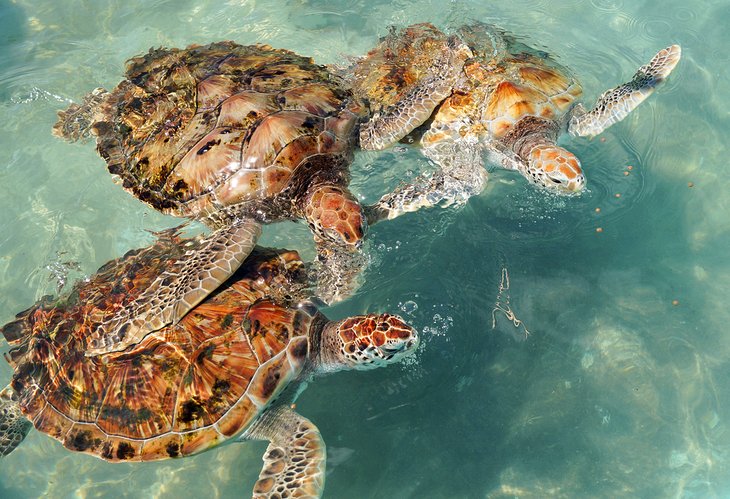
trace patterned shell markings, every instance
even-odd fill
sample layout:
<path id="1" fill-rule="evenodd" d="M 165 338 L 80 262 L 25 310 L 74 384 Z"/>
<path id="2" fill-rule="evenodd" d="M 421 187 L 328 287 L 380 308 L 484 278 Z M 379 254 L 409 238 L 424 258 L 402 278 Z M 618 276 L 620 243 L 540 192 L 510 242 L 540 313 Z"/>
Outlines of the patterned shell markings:
<path id="1" fill-rule="evenodd" d="M 382 111 L 395 105 L 407 95 L 417 83 L 429 75 L 435 61 L 448 51 L 448 39 L 436 26 L 426 23 L 406 27 L 399 36 L 393 32 L 356 64 L 354 75 L 354 84 L 363 97 L 369 101 L 372 113 Z"/>
<path id="2" fill-rule="evenodd" d="M 186 49 L 158 49 L 128 62 L 126 79 L 115 88 L 102 106 L 102 118 L 94 127 L 99 152 L 106 160 L 111 173 L 120 175 L 125 188 L 157 209 L 176 215 L 206 215 L 228 205 L 247 205 L 248 213 L 268 207 L 270 200 L 288 186 L 297 182 L 299 174 L 304 182 L 312 172 L 294 172 L 303 164 L 316 168 L 338 169 L 350 161 L 352 134 L 359 111 L 337 79 L 310 59 L 285 50 L 277 50 L 265 45 L 241 46 L 229 41 L 203 46 L 191 46 Z"/>
<path id="3" fill-rule="evenodd" d="M 11 384 L 20 395 L 21 408 L 38 429 L 61 441 L 69 449 L 90 453 L 111 461 L 157 460 L 197 453 L 243 431 L 301 369 L 308 350 L 307 332 L 313 318 L 297 308 L 285 306 L 279 290 L 302 281 L 302 263 L 297 252 L 280 252 L 257 248 L 231 280 L 177 324 L 150 335 L 130 350 L 101 357 L 84 357 L 88 336 L 104 316 L 133 298 L 185 249 L 174 234 L 143 250 L 136 250 L 101 268 L 89 283 L 78 286 L 65 302 L 45 301 L 20 314 L 2 330 L 13 348 L 8 357 L 16 372 Z"/>
<path id="4" fill-rule="evenodd" d="M 461 136 L 472 135 L 499 140 L 514 131 L 514 125 L 520 120 L 529 116 L 560 123 L 574 103 L 582 94 L 582 87 L 563 67 L 555 63 L 544 54 L 534 54 L 529 48 L 517 43 L 508 51 L 500 45 L 504 42 L 483 30 L 488 29 L 480 24 L 462 29 L 461 36 L 473 50 L 475 57 L 467 62 L 464 68 L 466 79 L 465 89 L 458 89 L 444 101 L 434 114 L 434 132 L 460 122 L 469 124 L 460 130 Z M 437 141 L 443 138 L 436 133 L 425 136 L 423 142 Z"/>

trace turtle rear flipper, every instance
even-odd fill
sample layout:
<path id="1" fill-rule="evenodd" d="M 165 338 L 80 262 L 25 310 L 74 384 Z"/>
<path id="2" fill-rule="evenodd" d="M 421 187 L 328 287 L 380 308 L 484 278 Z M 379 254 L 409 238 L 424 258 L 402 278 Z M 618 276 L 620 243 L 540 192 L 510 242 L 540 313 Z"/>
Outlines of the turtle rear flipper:
<path id="1" fill-rule="evenodd" d="M 325 480 L 326 448 L 318 428 L 307 419 L 287 408 L 270 411 L 249 435 L 253 438 L 267 439 L 271 441 L 263 457 L 264 464 L 253 490 L 253 499 L 261 499 L 279 497 L 320 498 L 324 487 Z"/>
<path id="2" fill-rule="evenodd" d="M 87 356 L 99 355 L 123 350 L 129 346 L 138 343 L 147 335 L 166 326 L 177 322 L 194 307 L 234 274 L 253 249 L 261 231 L 259 222 L 249 219 L 236 222 L 213 233 L 198 243 L 167 270 L 157 277 L 154 282 L 133 301 L 117 313 L 106 323 L 101 325 L 92 335 Z"/>
<path id="3" fill-rule="evenodd" d="M 96 88 L 85 96 L 81 104 L 73 103 L 67 110 L 58 112 L 58 121 L 54 124 L 52 132 L 55 136 L 73 142 L 90 136 L 94 124 L 98 122 L 101 105 L 109 94 L 109 92 L 102 88 Z"/>
<path id="4" fill-rule="evenodd" d="M 23 440 L 32 426 L 29 420 L 24 417 L 21 411 L 13 390 L 10 385 L 0 392 L 0 456 L 6 456 L 16 448 Z"/>
<path id="5" fill-rule="evenodd" d="M 663 82 L 675 67 L 681 56 L 681 49 L 679 45 L 673 45 L 658 52 L 647 65 L 641 66 L 634 76 L 632 80 L 605 92 L 601 95 L 593 109 L 586 113 L 582 108 L 577 108 L 569 124 L 569 132 L 576 136 L 595 136 L 624 118 L 653 92 L 657 85 Z"/>

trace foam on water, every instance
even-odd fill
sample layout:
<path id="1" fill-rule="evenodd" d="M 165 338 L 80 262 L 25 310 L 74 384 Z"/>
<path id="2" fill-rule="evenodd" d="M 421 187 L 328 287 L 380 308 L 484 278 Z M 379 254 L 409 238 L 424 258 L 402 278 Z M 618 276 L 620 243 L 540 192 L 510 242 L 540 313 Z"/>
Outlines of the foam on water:
<path id="1" fill-rule="evenodd" d="M 515 0 L 507 2 L 420 0 L 162 1 L 0 0 L 0 322 L 4 323 L 44 294 L 54 294 L 62 283 L 89 275 L 106 261 L 153 240 L 150 233 L 179 223 L 146 207 L 115 185 L 91 144 L 65 144 L 49 134 L 57 111 L 97 86 L 113 87 L 122 75 L 125 60 L 154 46 L 178 46 L 229 39 L 242 43 L 267 43 L 313 56 L 319 62 L 346 66 L 350 56 L 363 54 L 393 25 L 430 21 L 447 28 L 475 19 L 496 23 L 570 67 L 583 84 L 588 106 L 607 88 L 625 80 L 656 51 L 672 43 L 682 44 L 683 58 L 669 82 L 635 112 L 595 140 L 563 138 L 584 164 L 590 188 L 579 197 L 547 197 L 512 172 L 493 170 L 487 190 L 461 207 L 423 211 L 372 227 L 367 248 L 372 260 L 356 296 L 326 311 L 331 318 L 383 310 L 402 314 L 423 333 L 417 355 L 407 363 L 374 371 L 338 373 L 313 382 L 298 401 L 298 410 L 319 426 L 330 451 L 325 497 L 725 497 L 730 495 L 730 399 L 725 381 L 730 360 L 730 260 L 730 180 L 726 166 L 730 86 L 728 6 L 709 1 L 669 0 L 665 2 Z M 189 459 L 135 465 L 110 463 L 70 452 L 46 436 L 33 431 L 21 447 L 0 462 L 0 497 L 236 497 L 248 495 L 261 467 L 262 442 L 228 445 Z M 434 167 L 414 148 L 404 144 L 382 153 L 358 152 L 353 167 L 353 189 L 361 199 L 372 200 L 402 181 Z M 305 224 L 281 223 L 264 230 L 263 243 L 297 249 L 308 259 L 315 253 Z M 529 331 L 527 336 L 502 311 L 492 318 L 496 303 L 505 304 L 503 269 L 509 274 L 508 307 Z M 0 385 L 11 378 L 9 366 L 0 361 Z"/>

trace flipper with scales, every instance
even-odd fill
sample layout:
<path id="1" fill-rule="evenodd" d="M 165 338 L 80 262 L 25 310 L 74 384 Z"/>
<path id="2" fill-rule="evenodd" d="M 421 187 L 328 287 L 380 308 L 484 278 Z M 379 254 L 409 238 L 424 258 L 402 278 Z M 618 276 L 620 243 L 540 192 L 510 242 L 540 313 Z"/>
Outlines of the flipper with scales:
<path id="1" fill-rule="evenodd" d="M 350 296 L 358 289 L 361 283 L 360 278 L 364 270 L 369 265 L 369 257 L 367 252 L 341 249 L 317 241 L 317 258 L 313 265 L 316 282 L 312 283 L 317 298 L 328 304 L 337 303 Z M 367 211 L 365 207 L 365 215 L 367 218 Z"/>
<path id="2" fill-rule="evenodd" d="M 72 142 L 82 139 L 87 138 L 93 130 L 94 125 L 101 119 L 101 107 L 110 93 L 103 88 L 97 88 L 85 95 L 81 104 L 72 104 L 68 109 L 58 112 L 58 120 L 53 128 L 52 133 L 56 136 Z"/>
<path id="3" fill-rule="evenodd" d="M 381 197 L 379 201 L 365 207 L 365 212 L 370 224 L 386 219 L 392 219 L 408 212 L 413 212 L 425 207 L 458 205 L 466 202 L 469 198 L 482 192 L 486 184 L 488 175 L 483 162 L 481 148 L 476 144 L 457 139 L 436 142 L 424 149 L 424 154 L 438 165 L 438 169 L 431 173 L 421 174 L 410 182 L 401 184 L 391 192 Z"/>
<path id="4" fill-rule="evenodd" d="M 132 302 L 114 315 L 110 320 L 98 327 L 92 337 L 87 355 L 91 356 L 124 350 L 131 345 L 139 343 L 145 336 L 163 327 L 177 322 L 190 310 L 230 277 L 237 270 L 253 249 L 261 231 L 260 223 L 249 219 L 244 219 L 218 230 L 202 240 L 195 248 L 187 251 L 181 259 L 156 278 L 154 282 Z"/>
<path id="5" fill-rule="evenodd" d="M 448 37 L 431 24 L 424 23 L 411 26 L 401 31 L 394 31 L 356 65 L 353 86 L 354 93 L 369 102 L 373 114 L 370 120 L 360 126 L 360 147 L 369 150 L 380 150 L 394 144 L 426 121 L 441 102 L 450 95 L 462 78 L 462 69 L 467 59 L 473 55 L 470 49 L 455 36 Z"/>
<path id="6" fill-rule="evenodd" d="M 24 439 L 32 425 L 23 415 L 12 388 L 9 386 L 0 392 L 0 456 L 6 456 L 16 448 Z"/>
<path id="7" fill-rule="evenodd" d="M 248 434 L 249 438 L 271 440 L 263 457 L 264 464 L 253 490 L 253 499 L 264 499 L 290 497 L 310 498 L 314 499 L 321 497 L 325 482 L 326 448 L 320 433 L 316 426 L 307 419 L 287 407 L 283 407 L 267 412 Z"/>
<path id="8" fill-rule="evenodd" d="M 658 52 L 647 65 L 641 66 L 630 81 L 603 93 L 599 98 L 593 109 L 587 112 L 580 106 L 575 107 L 568 129 L 571 135 L 578 136 L 594 136 L 602 132 L 607 128 L 623 119 L 644 100 L 653 93 L 656 87 L 666 79 L 678 62 L 681 56 L 681 49 L 679 45 L 673 45 Z"/>
<path id="9" fill-rule="evenodd" d="M 375 116 L 360 127 L 360 143 L 362 148 L 368 150 L 382 150 L 392 145 L 422 124 L 429 118 L 438 104 L 450 95 L 459 76 L 469 48 L 463 47 L 434 61 L 433 71 L 412 87 L 401 100 L 389 109 Z"/>

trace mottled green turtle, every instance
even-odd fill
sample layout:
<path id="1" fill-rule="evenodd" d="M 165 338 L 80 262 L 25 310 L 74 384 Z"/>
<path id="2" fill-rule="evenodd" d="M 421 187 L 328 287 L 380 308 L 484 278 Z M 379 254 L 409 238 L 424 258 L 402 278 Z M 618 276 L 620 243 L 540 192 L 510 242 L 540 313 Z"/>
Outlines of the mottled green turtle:
<path id="1" fill-rule="evenodd" d="M 641 67 L 630 81 L 605 92 L 588 113 L 578 102 L 583 90 L 569 72 L 546 55 L 519 42 L 495 27 L 479 23 L 460 28 L 454 35 L 448 36 L 430 24 L 419 24 L 391 33 L 354 67 L 353 88 L 355 95 L 368 102 L 372 115 L 369 121 L 360 127 L 360 145 L 366 149 L 382 149 L 411 134 L 419 140 L 425 154 L 441 168 L 434 174 L 421 177 L 415 182 L 386 195 L 375 205 L 371 219 L 392 218 L 401 213 L 440 203 L 462 202 L 482 190 L 486 180 L 483 155 L 496 165 L 518 171 L 532 182 L 557 192 L 572 193 L 582 190 L 585 181 L 578 158 L 555 143 L 563 129 L 576 136 L 593 136 L 622 119 L 649 95 L 670 73 L 680 58 L 680 46 L 673 45 L 657 53 L 647 65 Z"/>
<path id="2" fill-rule="evenodd" d="M 90 280 L 78 283 L 68 296 L 57 300 L 43 299 L 1 329 L 12 348 L 6 357 L 15 370 L 12 382 L 0 395 L 0 455 L 8 454 L 21 442 L 31 425 L 62 442 L 65 447 L 112 461 L 147 461 L 187 456 L 235 439 L 269 439 L 260 476 L 254 487 L 254 497 L 320 497 L 325 478 L 325 447 L 317 427 L 291 409 L 291 403 L 312 374 L 346 369 L 367 369 L 395 362 L 413 350 L 418 341 L 417 333 L 398 317 L 389 314 L 357 316 L 331 323 L 304 298 L 307 270 L 296 252 L 255 247 L 233 276 L 186 314 L 177 324 L 159 329 L 123 351 L 89 357 L 87 353 L 99 328 L 104 326 L 106 318 L 124 307 L 160 276 L 171 276 L 184 251 L 204 251 L 198 239 L 181 239 L 176 231 L 168 231 L 154 244 L 104 265 Z"/>
<path id="3" fill-rule="evenodd" d="M 128 61 L 125 78 L 111 93 L 99 88 L 86 96 L 83 102 L 61 112 L 53 133 L 71 141 L 94 134 L 99 154 L 105 159 L 110 172 L 119 177 L 124 188 L 159 211 L 199 220 L 218 231 L 210 237 L 210 246 L 226 247 L 227 266 L 218 265 L 216 274 L 203 275 L 196 260 L 186 267 L 188 278 L 178 281 L 180 285 L 196 281 L 191 287 L 198 291 L 189 296 L 184 288 L 166 289 L 167 295 L 140 295 L 138 310 L 145 310 L 144 321 L 171 323 L 228 277 L 245 258 L 253 245 L 229 246 L 242 238 L 248 240 L 258 228 L 247 222 L 267 223 L 281 220 L 305 218 L 314 234 L 323 264 L 320 276 L 321 298 L 331 303 L 350 292 L 351 283 L 363 259 L 356 251 L 367 225 L 360 204 L 348 190 L 349 170 L 361 109 L 338 77 L 306 57 L 265 45 L 242 46 L 228 41 L 183 49 L 151 49 L 148 54 Z M 168 310 L 154 308 L 151 304 L 168 306 Z M 139 313 L 128 313 L 128 317 L 142 318 Z"/>

